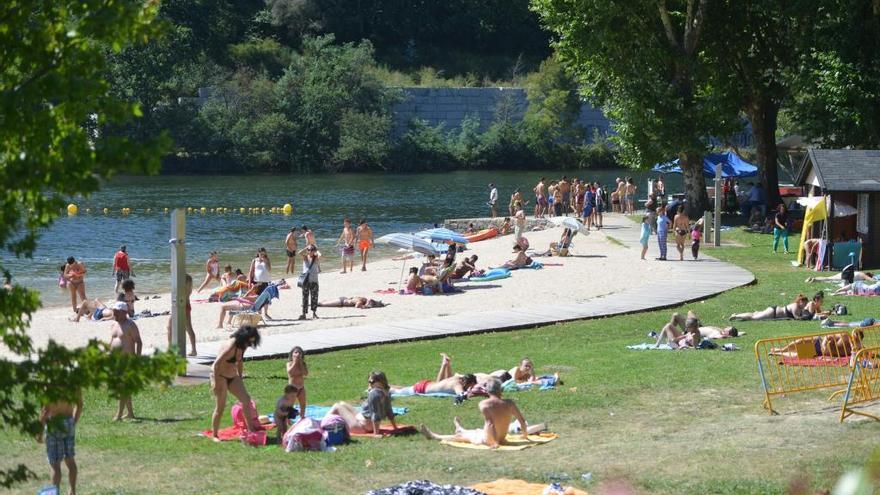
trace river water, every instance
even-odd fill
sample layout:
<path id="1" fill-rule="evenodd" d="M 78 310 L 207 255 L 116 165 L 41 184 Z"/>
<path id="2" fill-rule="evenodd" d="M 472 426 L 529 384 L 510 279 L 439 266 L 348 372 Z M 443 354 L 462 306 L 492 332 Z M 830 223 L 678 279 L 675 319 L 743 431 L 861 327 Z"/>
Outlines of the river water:
<path id="1" fill-rule="evenodd" d="M 33 260 L 10 258 L 5 252 L 3 262 L 17 282 L 40 291 L 44 306 L 55 306 L 69 301 L 69 295 L 57 286 L 59 267 L 69 255 L 86 262 L 87 297 L 111 298 L 114 281 L 111 276 L 112 257 L 121 244 L 127 244 L 139 294 L 168 292 L 170 280 L 170 215 L 163 214 L 165 207 L 228 208 L 234 213 L 194 213 L 187 216 L 186 249 L 188 270 L 199 285 L 204 276 L 204 264 L 208 251 L 219 251 L 221 267 L 228 263 L 245 271 L 256 248 L 267 247 L 273 265 L 272 278 L 281 278 L 286 260 L 282 243 L 290 227 L 308 225 L 315 233 L 326 257 L 337 258 L 331 247 L 339 235 L 343 218 L 366 218 L 378 237 L 391 232 L 415 232 L 449 218 L 488 216 L 488 184 L 493 181 L 499 189 L 499 214 L 504 215 L 511 192 L 518 187 L 534 206 L 531 190 L 539 177 L 558 178 L 573 171 L 460 171 L 445 173 L 408 175 L 350 174 L 298 176 L 195 176 L 117 177 L 103 184 L 101 190 L 88 198 L 74 198 L 80 214 L 60 218 L 40 236 Z M 577 172 L 579 177 L 608 184 L 624 174 L 636 178 L 640 197 L 644 195 L 648 173 L 634 173 L 626 169 Z M 290 202 L 295 209 L 291 216 L 268 213 L 269 208 L 282 206 Z M 681 176 L 666 176 L 668 192 L 681 190 Z M 266 208 L 266 214 L 240 214 L 238 208 Z M 388 257 L 393 250 L 376 246 L 375 255 Z M 131 214 L 122 215 L 121 208 L 131 208 Z"/>

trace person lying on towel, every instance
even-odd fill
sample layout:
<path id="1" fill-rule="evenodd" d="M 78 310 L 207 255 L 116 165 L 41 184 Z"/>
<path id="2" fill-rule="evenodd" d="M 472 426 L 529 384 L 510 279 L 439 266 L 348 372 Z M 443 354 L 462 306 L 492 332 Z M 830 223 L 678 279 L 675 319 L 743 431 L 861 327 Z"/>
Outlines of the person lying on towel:
<path id="1" fill-rule="evenodd" d="M 860 349 L 864 333 L 860 330 L 856 330 L 856 341 L 853 343 L 849 334 L 844 332 L 838 334 L 834 334 L 798 339 L 781 348 L 773 348 L 768 354 L 786 357 L 804 357 L 804 351 L 801 349 L 805 344 L 814 346 L 809 350 L 813 357 L 829 357 L 834 358 L 850 356 Z"/>
<path id="2" fill-rule="evenodd" d="M 474 374 L 455 374 L 452 372 L 451 361 L 448 355 L 441 353 L 441 365 L 435 381 L 427 380 L 421 380 L 410 386 L 396 386 L 392 385 L 390 388 L 392 395 L 405 396 L 431 394 L 448 394 L 455 395 L 462 394 L 476 384 L 477 380 Z"/>
<path id="3" fill-rule="evenodd" d="M 501 380 L 493 379 L 480 386 L 488 393 L 489 397 L 479 403 L 479 410 L 484 419 L 484 427 L 479 429 L 466 429 L 462 427 L 459 417 L 454 417 L 455 433 L 450 435 L 443 435 L 437 434 L 428 429 L 424 424 L 420 425 L 420 431 L 426 438 L 436 440 L 447 440 L 470 443 L 476 445 L 485 445 L 496 449 L 505 443 L 513 417 L 517 420 L 521 431 L 528 432 L 522 436 L 528 441 L 528 434 L 534 434 L 544 429 L 544 425 L 538 425 L 528 426 L 523 415 L 512 400 L 501 398 L 502 390 Z"/>

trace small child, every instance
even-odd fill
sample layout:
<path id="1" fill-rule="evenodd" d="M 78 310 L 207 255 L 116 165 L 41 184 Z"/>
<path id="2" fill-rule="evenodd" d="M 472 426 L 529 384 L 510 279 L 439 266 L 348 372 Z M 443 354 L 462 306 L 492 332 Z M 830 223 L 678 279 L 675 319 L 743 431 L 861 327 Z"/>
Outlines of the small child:
<path id="1" fill-rule="evenodd" d="M 693 227 L 691 233 L 692 243 L 691 248 L 693 259 L 696 260 L 698 259 L 701 238 L 702 236 L 702 222 L 700 219 Z"/>
<path id="2" fill-rule="evenodd" d="M 135 307 L 134 305 L 137 300 L 139 300 L 134 293 L 135 287 L 135 283 L 132 279 L 127 279 L 122 282 L 121 286 L 123 290 L 122 296 L 121 300 L 125 302 L 128 306 L 129 317 L 135 317 Z"/>
<path id="3" fill-rule="evenodd" d="M 303 390 L 294 385 L 289 384 L 284 387 L 284 394 L 278 399 L 274 413 L 274 422 L 277 428 L 278 439 L 278 443 L 281 443 L 285 433 L 295 418 L 299 416 L 299 412 L 293 405 L 297 400 L 299 393 Z"/>
<path id="4" fill-rule="evenodd" d="M 651 224 L 651 216 L 647 214 L 643 216 L 641 227 L 640 244 L 642 245 L 641 258 L 643 260 L 647 259 L 645 258 L 648 249 L 648 245 L 649 237 L 651 234 L 652 229 Z"/>
<path id="5" fill-rule="evenodd" d="M 505 217 L 500 227 L 500 232 L 499 230 L 500 235 L 506 235 L 510 234 L 511 230 L 511 226 L 510 219 L 509 217 Z"/>
<path id="6" fill-rule="evenodd" d="M 297 396 L 301 412 L 305 415 L 306 407 L 306 390 L 304 384 L 305 377 L 308 376 L 308 368 L 304 358 L 304 350 L 299 346 L 294 346 L 290 353 L 289 360 L 286 366 L 289 384 L 296 387 L 298 391 Z"/>
<path id="7" fill-rule="evenodd" d="M 228 286 L 236 280 L 236 276 L 233 272 L 231 264 L 224 267 L 224 272 L 221 276 L 221 285 L 224 287 Z"/>

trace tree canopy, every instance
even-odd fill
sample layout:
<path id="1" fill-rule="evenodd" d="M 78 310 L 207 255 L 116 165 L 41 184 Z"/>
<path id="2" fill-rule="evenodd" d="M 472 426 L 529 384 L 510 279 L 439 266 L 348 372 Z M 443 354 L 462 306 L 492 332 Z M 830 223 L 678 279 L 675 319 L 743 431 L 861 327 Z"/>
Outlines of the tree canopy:
<path id="1" fill-rule="evenodd" d="M 120 136 L 102 135 L 101 128 L 137 117 L 142 111 L 137 104 L 117 99 L 111 93 L 105 77 L 107 52 L 120 52 L 131 43 L 147 41 L 157 34 L 159 26 L 153 23 L 156 5 L 137 1 L 106 2 L 97 0 L 10 0 L 0 11 L 0 64 L 4 68 L 0 76 L 0 186 L 4 191 L 0 213 L 0 247 L 13 256 L 32 257 L 40 230 L 50 225 L 68 196 L 95 192 L 101 179 L 118 171 L 153 172 L 168 141 L 160 136 L 137 143 Z M 13 283 L 11 288 L 0 289 L 0 341 L 12 357 L 0 357 L 0 417 L 4 426 L 30 435 L 39 432 L 39 406 L 58 399 L 72 400 L 78 388 L 105 387 L 112 396 L 126 395 L 153 382 L 168 382 L 175 374 L 180 364 L 175 356 L 139 357 L 109 352 L 107 345 L 93 340 L 86 348 L 68 349 L 53 343 L 37 351 L 27 333 L 29 318 L 40 305 L 38 294 Z M 0 486 L 8 486 L 32 474 L 25 466 L 0 470 Z M 0 268 L 9 279 L 14 277 L 0 260 Z"/>

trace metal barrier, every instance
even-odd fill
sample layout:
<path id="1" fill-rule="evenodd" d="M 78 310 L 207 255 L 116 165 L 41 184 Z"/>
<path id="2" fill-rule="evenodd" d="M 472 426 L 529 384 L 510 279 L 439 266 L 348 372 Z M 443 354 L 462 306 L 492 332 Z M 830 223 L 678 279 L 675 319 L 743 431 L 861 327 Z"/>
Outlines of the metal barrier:
<path id="1" fill-rule="evenodd" d="M 880 346 L 862 348 L 855 356 L 844 397 L 840 419 L 841 423 L 848 417 L 855 414 L 867 417 L 880 421 L 880 417 L 862 411 L 854 410 L 853 406 L 880 399 Z"/>
<path id="2" fill-rule="evenodd" d="M 880 346 L 880 324 L 870 326 L 857 328 L 852 331 L 852 336 L 855 347 L 859 349 L 870 347 L 876 347 Z"/>
<path id="3" fill-rule="evenodd" d="M 846 387 L 850 376 L 850 352 L 829 351 L 822 346 L 829 337 L 853 341 L 848 328 L 837 331 L 762 339 L 755 343 L 755 353 L 764 394 L 763 405 L 772 414 L 778 414 L 771 403 L 773 397 L 794 393 Z M 831 394 L 829 400 L 843 392 L 839 390 Z M 820 355 L 824 352 L 829 355 Z"/>

